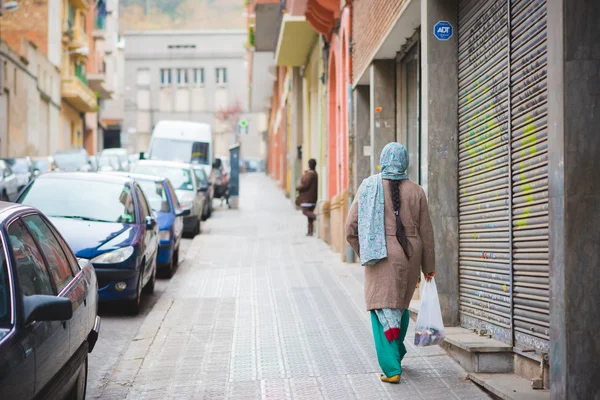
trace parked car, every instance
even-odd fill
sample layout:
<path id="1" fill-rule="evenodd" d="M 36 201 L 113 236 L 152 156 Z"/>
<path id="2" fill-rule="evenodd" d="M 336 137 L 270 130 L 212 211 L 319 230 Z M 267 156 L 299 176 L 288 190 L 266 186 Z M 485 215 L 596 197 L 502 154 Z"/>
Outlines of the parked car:
<path id="1" fill-rule="evenodd" d="M 190 210 L 190 215 L 184 218 L 184 234 L 194 236 L 200 233 L 201 227 L 202 212 L 205 208 L 206 195 L 200 188 L 193 166 L 191 164 L 166 161 L 152 160 L 140 160 L 134 167 L 132 171 L 133 173 L 158 176 L 163 176 L 169 179 L 175 189 L 178 200 L 183 207 Z"/>
<path id="2" fill-rule="evenodd" d="M 72 173 L 57 172 L 57 173 L 41 175 L 27 186 L 17 198 L 17 202 L 37 207 L 49 217 L 74 251 L 76 256 L 91 261 L 98 277 L 99 295 L 100 301 L 122 301 L 131 313 L 138 312 L 143 287 L 147 293 L 153 293 L 156 274 L 156 258 L 158 247 L 158 229 L 156 219 L 140 186 L 133 179 L 105 174 Z"/>
<path id="3" fill-rule="evenodd" d="M 100 155 L 98 158 L 98 172 L 120 171 L 124 170 L 119 157 L 112 155 Z"/>
<path id="4" fill-rule="evenodd" d="M 88 260 L 77 260 L 72 251 L 50 221 L 35 208 L 3 202 L 0 206 L 0 243 L 2 247 L 0 258 L 0 393 L 2 399 L 84 399 L 88 372 L 88 354 L 94 349 L 100 329 L 100 319 L 97 315 L 98 295 L 96 273 Z"/>
<path id="5" fill-rule="evenodd" d="M 197 179 L 198 179 L 198 185 L 201 191 L 205 193 L 205 198 L 204 205 L 202 213 L 202 219 L 207 220 L 212 214 L 213 208 L 214 188 L 211 181 L 207 175 L 203 166 L 199 165 L 193 164 Z"/>
<path id="6" fill-rule="evenodd" d="M 121 148 L 108 148 L 103 150 L 100 154 L 101 157 L 107 156 L 116 157 L 119 159 L 119 171 L 129 171 L 130 166 L 129 165 L 130 160 L 129 159 L 129 155 L 127 149 Z"/>
<path id="7" fill-rule="evenodd" d="M 4 159 L 8 164 L 15 175 L 17 180 L 18 186 L 19 191 L 28 184 L 30 180 L 34 178 L 34 165 L 30 157 L 22 157 L 18 158 L 8 158 Z"/>
<path id="8" fill-rule="evenodd" d="M 0 201 L 12 201 L 16 196 L 19 192 L 19 188 L 17 178 L 8 164 L 4 160 L 0 160 Z"/>
<path id="9" fill-rule="evenodd" d="M 113 172 L 110 174 L 125 176 L 132 178 L 140 185 L 150 204 L 153 210 L 157 215 L 159 231 L 159 246 L 157 260 L 157 264 L 158 272 L 169 278 L 172 277 L 173 273 L 179 262 L 179 254 L 181 239 L 183 231 L 183 217 L 190 215 L 190 209 L 183 209 L 180 205 L 174 188 L 169 179 L 162 177 L 130 173 L 122 172 Z"/>
<path id="10" fill-rule="evenodd" d="M 55 161 L 53 156 L 48 156 L 44 157 L 36 157 L 32 158 L 34 166 L 34 177 L 42 173 L 50 172 L 59 170 L 59 168 Z"/>
<path id="11" fill-rule="evenodd" d="M 54 158 L 61 171 L 68 172 L 82 171 L 83 172 L 89 172 L 94 170 L 91 159 L 86 150 L 81 149 L 79 150 L 59 152 L 55 153 Z"/>

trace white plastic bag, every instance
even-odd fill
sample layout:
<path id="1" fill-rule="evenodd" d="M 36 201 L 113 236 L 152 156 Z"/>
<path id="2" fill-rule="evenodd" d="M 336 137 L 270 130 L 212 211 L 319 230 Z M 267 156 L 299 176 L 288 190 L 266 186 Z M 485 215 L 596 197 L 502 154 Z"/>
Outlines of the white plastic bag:
<path id="1" fill-rule="evenodd" d="M 421 307 L 417 319 L 416 324 L 414 344 L 419 347 L 438 345 L 444 340 L 444 329 L 437 289 L 434 278 L 429 282 L 425 282 L 422 291 Z"/>

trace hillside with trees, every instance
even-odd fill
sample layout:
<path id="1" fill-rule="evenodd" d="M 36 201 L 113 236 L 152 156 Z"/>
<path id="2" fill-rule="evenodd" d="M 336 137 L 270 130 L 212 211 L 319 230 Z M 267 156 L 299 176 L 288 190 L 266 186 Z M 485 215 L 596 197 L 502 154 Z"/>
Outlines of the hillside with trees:
<path id="1" fill-rule="evenodd" d="M 120 26 L 122 30 L 163 30 L 167 29 L 186 30 L 240 29 L 245 29 L 244 8 L 244 0 L 120 0 Z"/>

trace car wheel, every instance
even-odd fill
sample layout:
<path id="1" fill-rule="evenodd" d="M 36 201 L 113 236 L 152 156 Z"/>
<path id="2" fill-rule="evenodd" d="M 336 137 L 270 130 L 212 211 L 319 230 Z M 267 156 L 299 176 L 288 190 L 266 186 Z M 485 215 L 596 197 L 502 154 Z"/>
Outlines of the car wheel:
<path id="1" fill-rule="evenodd" d="M 2 191 L 2 196 L 1 194 L 0 200 L 3 201 L 8 202 L 9 200 L 8 196 L 6 192 L 7 191 Z"/>
<path id="2" fill-rule="evenodd" d="M 147 294 L 151 294 L 154 293 L 156 278 L 156 266 L 153 271 L 152 275 L 150 279 L 146 285 L 143 290 L 143 292 Z"/>
<path id="3" fill-rule="evenodd" d="M 140 269 L 140 272 L 138 276 L 138 280 L 136 290 L 136 299 L 128 300 L 127 309 L 128 313 L 133 315 L 137 315 L 139 311 L 140 306 L 142 289 L 143 277 L 143 269 Z"/>
<path id="4" fill-rule="evenodd" d="M 77 377 L 77 379 L 71 391 L 67 396 L 67 400 L 85 400 L 86 396 L 87 387 L 88 365 L 88 359 L 87 354 L 85 360 L 81 367 Z"/>
<path id="5" fill-rule="evenodd" d="M 201 217 L 202 221 L 206 221 L 208 218 L 208 213 L 209 215 L 207 204 L 204 205 L 202 215 Z"/>
<path id="6" fill-rule="evenodd" d="M 201 227 L 201 218 L 198 218 L 191 232 L 191 238 L 193 238 L 200 233 Z"/>

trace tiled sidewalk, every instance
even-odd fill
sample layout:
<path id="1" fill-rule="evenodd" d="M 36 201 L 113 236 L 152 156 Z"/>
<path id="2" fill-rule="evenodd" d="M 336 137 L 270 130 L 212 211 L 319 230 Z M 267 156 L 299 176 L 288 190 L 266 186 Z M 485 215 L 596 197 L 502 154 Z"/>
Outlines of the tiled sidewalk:
<path id="1" fill-rule="evenodd" d="M 219 210 L 205 226 L 203 234 L 196 238 L 187 253 L 186 259 L 172 279 L 166 292 L 145 320 L 138 334 L 122 358 L 100 398 L 105 399 L 330 399 L 485 399 L 490 398 L 466 378 L 465 372 L 438 347 L 416 349 L 411 344 L 403 365 L 404 372 L 401 385 L 382 384 L 378 379 L 379 370 L 373 345 L 368 314 L 364 309 L 361 266 L 345 264 L 320 239 L 304 237 L 305 220 L 269 179 L 261 175 L 245 175 L 241 187 L 240 210 Z M 414 333 L 411 326 L 406 342 L 412 343 Z"/>

